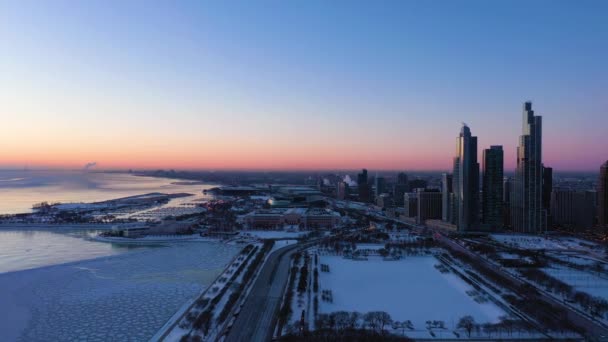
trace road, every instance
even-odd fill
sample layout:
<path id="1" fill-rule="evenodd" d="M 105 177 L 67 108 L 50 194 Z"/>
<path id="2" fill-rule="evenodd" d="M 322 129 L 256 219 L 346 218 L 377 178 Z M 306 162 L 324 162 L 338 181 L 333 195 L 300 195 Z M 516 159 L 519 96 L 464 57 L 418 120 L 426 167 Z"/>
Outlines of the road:
<path id="1" fill-rule="evenodd" d="M 276 250 L 273 252 L 265 263 L 248 296 L 224 342 L 259 341 L 271 341 L 276 324 L 284 290 L 287 284 L 292 254 L 302 247 L 301 245 L 293 245 Z"/>

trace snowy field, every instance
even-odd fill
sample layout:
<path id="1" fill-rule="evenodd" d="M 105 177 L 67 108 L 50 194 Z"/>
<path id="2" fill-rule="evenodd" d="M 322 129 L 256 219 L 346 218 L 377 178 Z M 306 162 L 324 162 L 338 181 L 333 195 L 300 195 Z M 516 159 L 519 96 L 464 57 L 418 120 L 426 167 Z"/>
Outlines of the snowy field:
<path id="1" fill-rule="evenodd" d="M 553 240 L 538 236 L 530 235 L 496 234 L 492 234 L 491 237 L 496 241 L 509 246 L 526 249 L 563 249 L 564 247 Z"/>
<path id="2" fill-rule="evenodd" d="M 318 264 L 329 264 L 330 272 L 319 272 L 319 290 L 331 290 L 333 295 L 333 303 L 319 300 L 320 312 L 328 313 L 341 310 L 362 312 L 377 311 L 385 311 L 390 314 L 393 320 L 411 320 L 416 331 L 407 335 L 427 335 L 425 321 L 430 320 L 443 320 L 447 329 L 454 329 L 460 317 L 467 315 L 473 316 L 478 323 L 497 322 L 501 315 L 507 315 L 504 311 L 490 302 L 478 303 L 465 292 L 474 290 L 460 278 L 452 273 L 442 273 L 433 267 L 440 262 L 433 257 L 411 257 L 396 261 L 384 261 L 379 257 L 370 257 L 368 261 L 355 261 L 337 256 L 321 256 Z"/>
<path id="3" fill-rule="evenodd" d="M 593 296 L 597 296 L 602 297 L 608 300 L 608 279 L 604 276 L 601 277 L 591 272 L 587 272 L 561 266 L 553 266 L 541 269 L 548 274 L 574 287 L 578 291 L 585 292 Z"/>
<path id="4" fill-rule="evenodd" d="M 125 254 L 16 272 L 0 274 L 0 330 L 0 341 L 61 341 L 76 340 L 99 341 L 147 341 L 182 305 L 209 285 L 239 251 L 241 247 L 215 243 L 185 243 L 171 245 L 167 247 L 152 248 Z"/>
<path id="5" fill-rule="evenodd" d="M 569 237 L 548 237 L 550 238 L 532 235 L 497 234 L 492 234 L 491 237 L 498 242 L 510 246 L 527 249 L 545 249 L 567 251 L 565 250 L 575 251 L 594 252 L 601 251 L 602 247 L 593 242 Z"/>
<path id="6" fill-rule="evenodd" d="M 252 230 L 245 230 L 240 233 L 243 236 L 248 236 L 255 237 L 263 239 L 279 239 L 284 238 L 293 239 L 298 238 L 306 234 L 308 232 L 292 232 L 277 230 L 258 231 Z"/>

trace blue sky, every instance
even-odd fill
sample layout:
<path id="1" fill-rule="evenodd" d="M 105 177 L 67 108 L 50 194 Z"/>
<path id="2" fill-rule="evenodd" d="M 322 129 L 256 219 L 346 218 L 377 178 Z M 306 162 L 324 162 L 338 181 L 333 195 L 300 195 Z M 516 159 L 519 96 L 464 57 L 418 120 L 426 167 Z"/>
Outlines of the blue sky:
<path id="1" fill-rule="evenodd" d="M 504 144 L 507 168 L 514 167 L 516 146 L 521 128 L 521 104 L 532 99 L 537 113 L 544 116 L 545 162 L 558 169 L 596 169 L 608 156 L 608 65 L 608 2 L 597 1 L 85 1 L 0 2 L 0 109 L 8 119 L 0 130 L 0 141 L 10 152 L 0 165 L 79 165 L 94 160 L 105 166 L 211 168 L 337 168 L 444 169 L 450 166 L 461 121 L 467 122 L 483 147 Z"/>

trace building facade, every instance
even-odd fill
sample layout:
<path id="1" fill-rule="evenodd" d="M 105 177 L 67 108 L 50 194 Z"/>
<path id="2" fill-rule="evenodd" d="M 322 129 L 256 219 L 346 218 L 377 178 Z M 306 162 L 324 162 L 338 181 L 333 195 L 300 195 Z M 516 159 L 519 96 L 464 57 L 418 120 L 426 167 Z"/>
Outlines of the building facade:
<path id="1" fill-rule="evenodd" d="M 495 231 L 504 229 L 503 216 L 504 174 L 504 155 L 502 146 L 492 146 L 488 149 L 484 149 L 483 155 L 482 208 L 482 216 L 483 228 L 487 230 Z"/>
<path id="2" fill-rule="evenodd" d="M 358 193 L 359 201 L 362 202 L 369 203 L 371 200 L 371 187 L 368 180 L 368 173 L 367 169 L 362 169 L 362 172 L 357 175 L 357 179 Z"/>
<path id="3" fill-rule="evenodd" d="M 344 200 L 348 198 L 349 192 L 349 186 L 346 182 L 342 181 L 337 182 L 336 191 L 336 198 L 339 200 Z"/>
<path id="4" fill-rule="evenodd" d="M 296 227 L 302 229 L 334 228 L 339 223 L 341 218 L 339 213 L 326 209 L 311 208 L 292 208 L 288 209 L 263 209 L 252 212 L 244 216 L 244 224 L 250 229 L 260 229 L 273 230 L 282 229 L 288 226 Z"/>
<path id="5" fill-rule="evenodd" d="M 597 188 L 598 196 L 598 221 L 601 227 L 608 228 L 608 160 L 600 167 L 600 171 Z"/>
<path id="6" fill-rule="evenodd" d="M 440 219 L 442 215 L 442 193 L 438 191 L 419 191 L 417 194 L 418 200 L 416 220 L 417 224 L 424 224 L 425 221 L 431 219 Z"/>
<path id="7" fill-rule="evenodd" d="M 470 231 L 478 228 L 479 220 L 479 164 L 477 158 L 477 137 L 472 136 L 469 127 L 465 124 L 462 128 L 459 136 L 457 139 L 456 157 L 454 159 L 453 182 L 455 214 L 453 220 L 459 231 Z"/>
<path id="8" fill-rule="evenodd" d="M 418 204 L 417 193 L 405 193 L 404 196 L 404 216 L 407 217 L 415 217 L 417 216 L 418 208 L 417 209 Z"/>
<path id="9" fill-rule="evenodd" d="M 452 212 L 451 208 L 453 208 L 451 204 L 453 191 L 453 176 L 445 172 L 442 176 L 442 220 L 446 222 L 451 222 Z"/>
<path id="10" fill-rule="evenodd" d="M 553 169 L 550 167 L 543 167 L 543 171 L 542 178 L 543 176 L 542 193 L 542 197 L 543 209 L 545 210 L 546 220 L 546 229 L 548 230 L 552 228 L 551 200 L 551 195 L 553 188 Z"/>
<path id="11" fill-rule="evenodd" d="M 517 149 L 517 163 L 513 187 L 513 191 L 511 201 L 511 223 L 513 228 L 516 232 L 527 233 L 543 233 L 546 229 L 546 212 L 543 208 L 542 197 L 542 173 L 543 169 L 542 160 L 542 117 L 534 114 L 531 102 L 525 102 L 523 110 L 523 123 L 522 132 Z"/>
<path id="12" fill-rule="evenodd" d="M 553 189 L 551 196 L 551 210 L 554 222 L 558 227 L 577 229 L 586 229 L 590 228 L 594 225 L 595 213 L 595 199 L 598 194 L 594 191 L 589 191 L 566 189 Z"/>
<path id="13" fill-rule="evenodd" d="M 409 191 L 408 181 L 408 177 L 407 174 L 400 172 L 397 177 L 397 180 L 394 186 L 393 191 L 394 202 L 396 206 L 402 206 L 403 202 L 404 194 Z"/>

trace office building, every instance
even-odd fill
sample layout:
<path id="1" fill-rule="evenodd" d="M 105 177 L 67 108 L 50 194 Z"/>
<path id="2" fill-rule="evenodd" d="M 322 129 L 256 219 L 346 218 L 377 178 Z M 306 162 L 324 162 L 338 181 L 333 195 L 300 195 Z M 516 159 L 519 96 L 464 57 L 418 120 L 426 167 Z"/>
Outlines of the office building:
<path id="1" fill-rule="evenodd" d="M 482 220 L 484 230 L 489 230 L 493 231 L 502 230 L 504 226 L 503 221 L 503 208 L 504 184 L 503 167 L 504 155 L 502 146 L 492 146 L 488 149 L 485 149 L 483 153 L 483 170 L 482 193 Z"/>
<path id="2" fill-rule="evenodd" d="M 339 200 L 343 200 L 348 199 L 349 191 L 349 184 L 343 181 L 339 181 L 337 184 L 336 189 L 336 198 Z"/>
<path id="3" fill-rule="evenodd" d="M 386 192 L 385 189 L 385 183 L 386 185 L 385 178 L 383 177 L 379 177 L 381 176 L 376 175 L 375 180 L 375 192 L 374 194 L 377 199 L 381 194 L 382 194 Z"/>
<path id="4" fill-rule="evenodd" d="M 600 171 L 597 188 L 598 196 L 598 220 L 600 227 L 608 228 L 608 160 L 600 167 Z"/>
<path id="5" fill-rule="evenodd" d="M 551 197 L 551 211 L 553 215 L 554 224 L 558 227 L 580 230 L 593 227 L 595 219 L 596 208 L 595 201 L 597 194 L 595 191 L 588 191 L 569 189 L 553 189 Z"/>
<path id="6" fill-rule="evenodd" d="M 402 206 L 403 204 L 404 194 L 409 191 L 408 180 L 408 176 L 404 173 L 399 173 L 397 177 L 397 180 L 394 186 L 393 193 L 394 200 L 394 204 L 397 206 Z"/>
<path id="7" fill-rule="evenodd" d="M 431 219 L 440 219 L 442 216 L 442 193 L 439 191 L 428 191 L 422 190 L 417 192 L 417 196 L 418 202 L 417 209 L 416 222 L 419 224 L 424 224 L 425 221 Z"/>
<path id="8" fill-rule="evenodd" d="M 358 192 L 359 201 L 362 202 L 369 203 L 371 200 L 371 187 L 368 181 L 368 171 L 364 168 L 361 173 L 359 173 L 357 178 Z"/>
<path id="9" fill-rule="evenodd" d="M 452 212 L 452 207 L 451 203 L 453 190 L 452 186 L 453 178 L 451 174 L 445 173 L 442 176 L 442 220 L 446 222 L 451 222 Z"/>
<path id="10" fill-rule="evenodd" d="M 549 167 L 543 167 L 543 171 L 542 175 L 543 179 L 542 190 L 542 197 L 543 209 L 545 210 L 546 220 L 546 229 L 552 229 L 551 199 L 551 195 L 553 188 L 553 169 Z"/>
<path id="11" fill-rule="evenodd" d="M 418 198 L 417 200 L 418 194 L 416 193 L 407 193 L 405 194 L 404 195 L 404 216 L 409 218 L 410 217 L 416 217 L 418 212 Z"/>
<path id="12" fill-rule="evenodd" d="M 511 201 L 513 185 L 513 180 L 509 177 L 505 177 L 503 183 L 503 223 L 505 228 L 511 228 Z"/>

